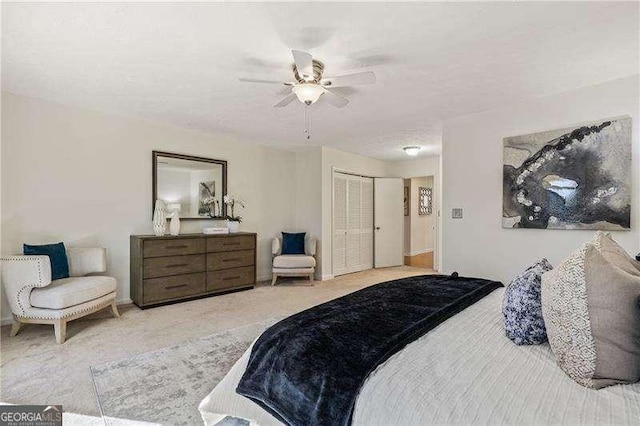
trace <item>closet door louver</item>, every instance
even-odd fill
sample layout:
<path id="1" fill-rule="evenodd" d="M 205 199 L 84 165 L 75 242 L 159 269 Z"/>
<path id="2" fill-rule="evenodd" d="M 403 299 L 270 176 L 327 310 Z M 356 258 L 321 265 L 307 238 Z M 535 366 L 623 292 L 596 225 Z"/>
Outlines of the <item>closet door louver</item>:
<path id="1" fill-rule="evenodd" d="M 361 271 L 361 182 L 359 177 L 349 176 L 347 186 L 347 215 L 348 219 L 347 236 L 347 247 L 346 266 L 347 272 Z"/>
<path id="2" fill-rule="evenodd" d="M 334 174 L 333 181 L 333 230 L 332 253 L 333 275 L 339 275 L 346 273 L 346 262 L 347 222 L 347 180 L 346 175 Z"/>

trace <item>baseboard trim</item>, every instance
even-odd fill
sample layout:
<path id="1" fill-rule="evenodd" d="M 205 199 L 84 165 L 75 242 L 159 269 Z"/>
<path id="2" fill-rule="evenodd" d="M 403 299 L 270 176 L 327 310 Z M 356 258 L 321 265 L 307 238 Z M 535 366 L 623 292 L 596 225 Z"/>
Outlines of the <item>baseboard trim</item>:
<path id="1" fill-rule="evenodd" d="M 321 278 L 322 282 L 323 281 L 334 279 L 334 276 L 331 274 L 327 274 L 329 275 L 323 275 Z"/>
<path id="2" fill-rule="evenodd" d="M 123 299 L 116 299 L 116 305 L 121 306 L 133 304 L 133 302 L 130 298 L 127 298 Z M 13 318 L 14 317 L 11 316 L 0 319 L 0 326 L 4 326 L 13 324 L 12 323 Z"/>
<path id="3" fill-rule="evenodd" d="M 430 253 L 434 251 L 434 249 L 430 248 L 431 249 L 427 249 L 419 251 L 407 253 L 404 253 L 404 256 L 408 256 L 409 257 L 427 253 Z"/>

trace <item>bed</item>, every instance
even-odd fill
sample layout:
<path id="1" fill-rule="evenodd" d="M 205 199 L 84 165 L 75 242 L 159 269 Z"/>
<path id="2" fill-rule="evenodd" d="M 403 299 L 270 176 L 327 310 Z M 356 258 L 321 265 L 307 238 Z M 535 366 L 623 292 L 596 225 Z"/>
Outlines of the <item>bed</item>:
<path id="1" fill-rule="evenodd" d="M 548 344 L 532 346 L 516 346 L 504 336 L 501 308 L 504 288 L 500 288 L 448 319 L 389 358 L 367 377 L 357 397 L 351 421 L 355 425 L 497 424 L 640 424 L 640 384 L 611 386 L 600 390 L 587 389 L 576 384 L 558 368 Z M 242 424 L 277 425 L 282 423 L 254 402 L 235 392 L 247 366 L 252 348 L 250 347 L 225 377 L 200 404 L 199 409 L 206 425 Z"/>

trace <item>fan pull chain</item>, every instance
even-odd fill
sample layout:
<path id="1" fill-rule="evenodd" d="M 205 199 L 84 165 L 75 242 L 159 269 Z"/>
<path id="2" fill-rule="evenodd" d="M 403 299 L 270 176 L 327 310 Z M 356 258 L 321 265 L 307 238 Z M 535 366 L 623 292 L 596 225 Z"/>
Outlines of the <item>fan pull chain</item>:
<path id="1" fill-rule="evenodd" d="M 305 104 L 304 109 L 305 116 L 304 119 L 305 120 L 304 127 L 304 132 L 307 136 L 308 141 L 311 137 L 311 119 L 310 115 L 309 106 Z"/>

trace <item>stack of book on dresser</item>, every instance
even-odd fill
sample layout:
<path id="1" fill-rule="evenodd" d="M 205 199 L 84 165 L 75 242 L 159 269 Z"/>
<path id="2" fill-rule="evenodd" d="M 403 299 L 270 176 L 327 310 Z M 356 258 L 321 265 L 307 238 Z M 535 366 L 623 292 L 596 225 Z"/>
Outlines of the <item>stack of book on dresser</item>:
<path id="1" fill-rule="evenodd" d="M 208 235 L 217 234 L 228 234 L 229 232 L 229 228 L 225 227 L 209 227 L 203 229 L 203 233 Z"/>

